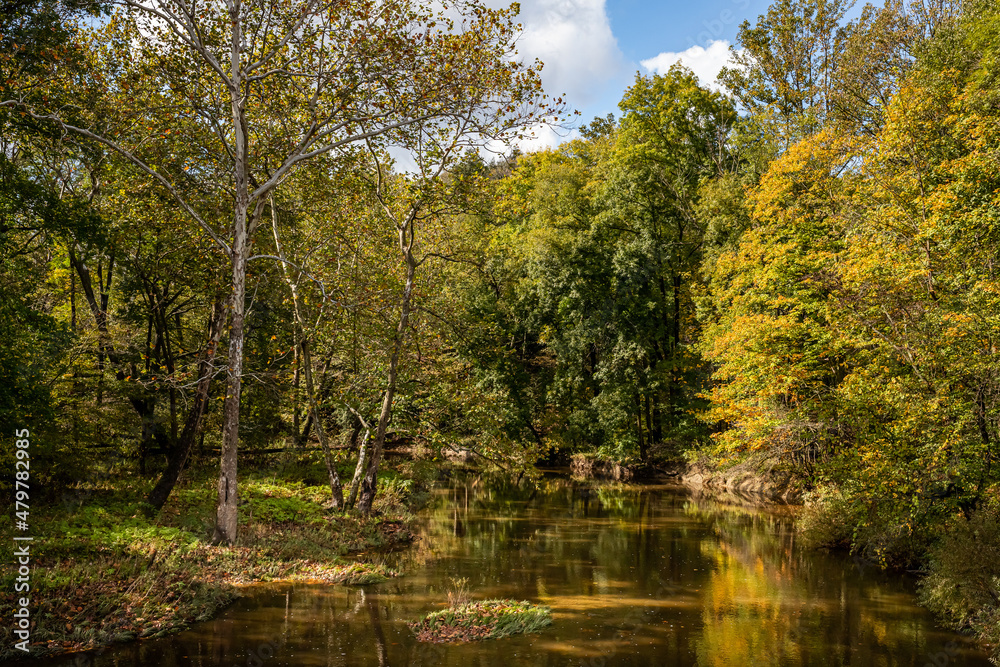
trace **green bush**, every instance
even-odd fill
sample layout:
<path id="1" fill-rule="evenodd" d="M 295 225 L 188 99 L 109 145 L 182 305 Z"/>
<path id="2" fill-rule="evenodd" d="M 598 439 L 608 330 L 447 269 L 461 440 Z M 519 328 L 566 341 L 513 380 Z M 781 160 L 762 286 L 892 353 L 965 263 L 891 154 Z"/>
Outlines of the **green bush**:
<path id="1" fill-rule="evenodd" d="M 294 522 L 303 524 L 310 523 L 323 522 L 323 512 L 321 507 L 315 503 L 297 498 L 286 498 L 266 497 L 249 499 L 250 511 L 246 517 L 246 522 L 251 520 L 274 523 Z"/>
<path id="2" fill-rule="evenodd" d="M 1000 501 L 995 499 L 991 504 L 978 510 L 968 519 L 957 517 L 943 538 L 930 551 L 929 574 L 921 584 L 921 599 L 926 606 L 945 619 L 956 629 L 975 631 L 986 643 L 995 647 L 994 659 L 1000 658 Z"/>
<path id="3" fill-rule="evenodd" d="M 814 547 L 847 548 L 851 546 L 854 521 L 852 521 L 854 510 L 842 492 L 825 489 L 812 492 L 805 496 L 803 510 L 798 520 L 798 528 L 806 543 Z"/>
<path id="4" fill-rule="evenodd" d="M 855 556 L 883 569 L 903 570 L 919 567 L 925 562 L 929 548 L 945 521 L 942 507 L 931 507 L 928 503 L 918 506 L 919 496 L 911 493 L 898 493 L 889 498 L 874 489 L 853 483 L 841 486 L 823 486 L 805 496 L 806 506 L 799 519 L 798 525 L 806 543 L 816 547 L 849 548 Z"/>

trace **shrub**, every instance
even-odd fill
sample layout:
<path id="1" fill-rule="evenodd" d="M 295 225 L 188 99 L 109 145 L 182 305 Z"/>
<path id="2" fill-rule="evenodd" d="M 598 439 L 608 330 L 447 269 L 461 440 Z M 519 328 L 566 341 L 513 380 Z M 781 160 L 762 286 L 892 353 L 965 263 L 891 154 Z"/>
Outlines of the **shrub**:
<path id="1" fill-rule="evenodd" d="M 930 551 L 929 574 L 921 584 L 921 599 L 926 606 L 944 618 L 956 629 L 975 631 L 986 643 L 995 647 L 994 659 L 1000 658 L 1000 501 L 995 500 L 976 512 L 967 520 L 963 517 L 956 518 L 947 533 Z"/>
<path id="2" fill-rule="evenodd" d="M 808 493 L 804 498 L 804 507 L 798 521 L 798 528 L 807 544 L 818 547 L 841 548 L 850 548 L 854 523 L 852 519 L 854 513 L 850 504 L 841 492 L 827 489 Z"/>

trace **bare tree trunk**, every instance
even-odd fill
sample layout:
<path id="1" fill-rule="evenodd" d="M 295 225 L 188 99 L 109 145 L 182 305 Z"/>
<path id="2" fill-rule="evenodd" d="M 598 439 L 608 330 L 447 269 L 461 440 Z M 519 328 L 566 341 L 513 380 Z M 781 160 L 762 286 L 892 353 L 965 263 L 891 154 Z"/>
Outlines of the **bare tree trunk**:
<path id="1" fill-rule="evenodd" d="M 226 395 L 223 414 L 223 435 L 215 528 L 212 540 L 214 544 L 234 544 L 237 538 L 238 526 L 238 505 L 237 462 L 244 335 L 246 270 L 250 242 L 248 230 L 248 212 L 250 208 L 248 152 L 246 120 L 244 114 L 245 93 L 241 61 L 241 51 L 243 47 L 241 0 L 234 0 L 228 5 L 231 21 L 230 64 L 230 79 L 228 83 L 231 102 L 233 127 L 233 172 L 235 197 L 231 252 L 232 268 L 231 318 L 230 323 Z M 261 207 L 257 206 L 254 212 L 254 226 L 261 212 Z"/>
<path id="2" fill-rule="evenodd" d="M 223 414 L 223 436 L 215 529 L 212 540 L 214 544 L 234 544 L 237 537 L 238 515 L 237 461 L 244 334 L 246 263 L 246 225 L 247 201 L 237 201 L 234 240 L 232 248 L 232 293 L 226 392 Z"/>
<path id="3" fill-rule="evenodd" d="M 379 419 L 377 426 L 375 441 L 365 475 L 362 481 L 360 497 L 358 504 L 358 510 L 363 514 L 369 514 L 375 497 L 377 484 L 377 473 L 384 447 L 386 428 L 391 415 L 391 409 L 397 376 L 396 369 L 396 353 L 394 350 L 392 363 L 389 374 L 387 386 L 384 396 Z"/>
<path id="4" fill-rule="evenodd" d="M 294 440 L 293 444 L 296 448 L 300 448 L 304 446 L 304 442 L 300 437 L 301 430 L 300 426 L 299 399 L 300 374 L 301 362 L 298 345 L 293 345 L 293 363 L 294 367 L 293 378 L 293 386 L 291 394 L 292 398 L 293 432 Z"/>
<path id="5" fill-rule="evenodd" d="M 83 258 L 78 257 L 74 249 L 74 241 L 67 244 L 68 257 L 79 278 L 84 295 L 94 317 L 98 332 L 97 369 L 99 373 L 98 382 L 97 404 L 102 403 L 103 385 L 103 376 L 105 368 L 105 359 L 109 357 L 117 357 L 112 349 L 111 341 L 108 326 L 108 306 L 114 265 L 113 254 L 109 262 L 107 284 L 104 280 L 102 267 L 98 265 L 97 287 L 100 293 L 94 291 L 93 277 Z"/>
<path id="6" fill-rule="evenodd" d="M 310 432 L 312 428 L 313 415 L 311 411 L 307 410 L 305 414 L 305 422 L 299 435 L 297 440 L 299 449 L 306 447 L 310 437 Z"/>
<path id="7" fill-rule="evenodd" d="M 192 405 L 180 436 L 176 441 L 167 467 L 157 484 L 147 498 L 147 502 L 157 510 L 162 508 L 177 482 L 200 430 L 202 420 L 208 401 L 208 396 L 213 374 L 213 362 L 224 327 L 226 309 L 222 297 L 216 299 L 210 319 L 208 344 L 199 363 L 198 383 Z"/>
<path id="8" fill-rule="evenodd" d="M 413 228 L 416 216 L 416 207 L 410 213 L 407 220 L 399 229 L 400 246 L 406 259 L 407 272 L 401 307 L 401 313 L 393 347 L 385 392 L 370 458 L 365 476 L 362 482 L 358 510 L 363 514 L 370 513 L 377 489 L 377 474 L 384 448 L 387 425 L 391 416 L 391 411 L 398 374 L 398 362 L 405 340 L 411 308 L 411 301 L 417 263 L 413 255 Z"/>
<path id="9" fill-rule="evenodd" d="M 360 484 L 365 468 L 368 441 L 369 441 L 371 430 L 369 423 L 356 411 L 348 406 L 352 413 L 354 413 L 365 430 L 359 449 L 357 465 L 351 482 L 349 496 L 346 507 L 350 508 L 354 507 Z"/>

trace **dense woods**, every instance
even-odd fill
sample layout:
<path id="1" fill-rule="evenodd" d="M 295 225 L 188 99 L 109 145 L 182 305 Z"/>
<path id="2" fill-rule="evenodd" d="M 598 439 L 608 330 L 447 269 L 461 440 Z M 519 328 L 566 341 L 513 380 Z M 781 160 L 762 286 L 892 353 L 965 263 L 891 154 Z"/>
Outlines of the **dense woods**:
<path id="1" fill-rule="evenodd" d="M 333 509 L 371 512 L 386 448 L 404 443 L 439 458 L 456 449 L 516 474 L 579 453 L 648 466 L 698 459 L 713 467 L 793 476 L 809 494 L 802 526 L 815 544 L 843 547 L 881 566 L 924 570 L 924 601 L 958 627 L 972 626 L 995 641 L 1000 608 L 1000 355 L 1000 12 L 992 1 L 888 3 L 853 12 L 842 0 L 778 0 L 753 24 L 745 23 L 716 90 L 679 65 L 662 74 L 637 75 L 614 116 L 595 119 L 556 149 L 525 153 L 509 148 L 520 134 L 563 113 L 561 100 L 544 97 L 536 68 L 515 60 L 516 12 L 460 0 L 438 10 L 401 0 L 222 4 L 165 0 L 100 4 L 12 1 L 2 9 L 0 98 L 3 150 L 0 156 L 0 419 L 7 434 L 26 425 L 36 434 L 32 478 L 54 494 L 100 468 L 142 480 L 151 512 L 161 508 L 185 473 L 219 478 L 213 542 L 238 543 L 238 462 L 279 449 L 321 460 Z"/>

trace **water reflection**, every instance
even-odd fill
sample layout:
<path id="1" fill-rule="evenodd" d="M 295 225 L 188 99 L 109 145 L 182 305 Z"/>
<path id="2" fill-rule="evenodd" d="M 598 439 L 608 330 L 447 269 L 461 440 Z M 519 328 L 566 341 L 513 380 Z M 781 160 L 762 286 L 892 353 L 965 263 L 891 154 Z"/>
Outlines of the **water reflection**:
<path id="1" fill-rule="evenodd" d="M 797 549 L 789 513 L 742 507 L 694 497 L 682 489 L 657 486 L 598 485 L 548 477 L 537 484 L 469 477 L 440 488 L 420 518 L 422 539 L 412 548 L 392 555 L 390 564 L 410 573 L 400 579 L 365 588 L 280 584 L 255 587 L 221 617 L 170 638 L 123 646 L 93 658 L 95 666 L 180 665 L 466 666 L 507 665 L 559 666 L 740 665 L 870 665 L 901 666 L 988 665 L 986 658 L 958 636 L 935 628 L 929 614 L 914 605 L 911 581 L 857 569 L 848 559 Z M 552 606 L 555 624 L 539 634 L 465 645 L 431 645 L 416 643 L 405 622 L 444 605 L 452 579 L 466 577 L 473 598 L 512 597 Z M 32 664 L 72 665 L 73 657 Z"/>

